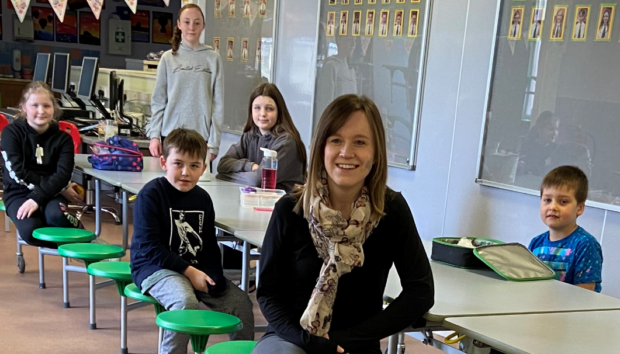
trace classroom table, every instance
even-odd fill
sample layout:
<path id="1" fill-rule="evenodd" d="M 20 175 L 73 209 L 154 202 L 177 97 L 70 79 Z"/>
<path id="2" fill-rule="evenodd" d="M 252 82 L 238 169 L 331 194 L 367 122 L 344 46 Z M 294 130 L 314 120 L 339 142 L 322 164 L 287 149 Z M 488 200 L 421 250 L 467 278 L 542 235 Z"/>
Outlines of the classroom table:
<path id="1" fill-rule="evenodd" d="M 424 316 L 430 326 L 440 326 L 447 327 L 445 323 L 446 318 L 467 317 L 512 315 L 519 314 L 564 313 L 587 311 L 620 310 L 620 299 L 582 289 L 573 285 L 554 280 L 546 280 L 523 282 L 508 281 L 489 269 L 470 270 L 453 267 L 437 262 L 431 261 L 435 290 L 435 304 Z M 400 293 L 402 289 L 398 275 L 393 266 L 389 274 L 384 295 L 395 299 Z M 423 244 L 429 258 L 431 253 L 431 242 L 424 240 Z"/>
<path id="2" fill-rule="evenodd" d="M 615 339 L 620 337 L 620 311 L 599 311 L 535 314 L 530 314 L 503 316 L 466 317 L 448 318 L 444 321 L 446 327 L 480 341 L 508 354 L 572 354 L 595 353 L 616 353 L 620 351 Z"/>

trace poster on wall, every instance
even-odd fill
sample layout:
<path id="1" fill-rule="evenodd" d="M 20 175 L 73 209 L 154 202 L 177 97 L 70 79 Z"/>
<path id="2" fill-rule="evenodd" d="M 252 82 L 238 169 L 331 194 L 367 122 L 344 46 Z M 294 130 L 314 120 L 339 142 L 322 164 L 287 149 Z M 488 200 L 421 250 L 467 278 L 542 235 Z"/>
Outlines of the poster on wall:
<path id="1" fill-rule="evenodd" d="M 32 7 L 32 13 L 34 36 L 34 40 L 50 41 L 54 41 L 54 18 L 53 9 L 46 7 Z"/>
<path id="2" fill-rule="evenodd" d="M 132 33 L 132 42 L 142 42 L 146 43 L 150 42 L 150 12 L 147 10 L 137 10 L 136 14 L 130 14 L 131 27 Z"/>
<path id="3" fill-rule="evenodd" d="M 100 24 L 99 20 L 95 17 L 93 13 L 80 11 L 79 14 L 79 43 L 82 44 L 93 45 L 100 46 Z"/>
<path id="4" fill-rule="evenodd" d="M 61 23 L 62 21 L 63 23 L 67 4 L 67 0 L 49 0 L 49 3 L 52 7 L 57 16 Z"/>
<path id="5" fill-rule="evenodd" d="M 544 16 L 545 8 L 541 7 L 536 7 L 532 9 L 531 16 L 531 20 L 529 29 L 528 34 L 528 40 L 540 40 L 543 29 L 544 21 Z"/>
<path id="6" fill-rule="evenodd" d="M 220 37 L 214 37 L 213 42 L 213 46 L 214 50 L 218 55 L 220 52 Z"/>
<path id="7" fill-rule="evenodd" d="M 409 22 L 407 34 L 408 37 L 417 37 L 418 31 L 417 33 L 418 24 L 419 10 L 417 9 L 411 9 L 410 11 L 409 18 Z"/>
<path id="8" fill-rule="evenodd" d="M 403 16 L 404 10 L 396 10 L 394 16 L 394 21 L 392 35 L 394 37 L 398 37 L 402 36 L 403 32 Z"/>
<path id="9" fill-rule="evenodd" d="M 100 18 L 100 14 L 102 9 L 104 0 L 87 0 L 88 4 L 90 7 L 94 15 L 94 16 L 97 20 Z"/>
<path id="10" fill-rule="evenodd" d="M 263 18 L 266 16 L 267 8 L 267 0 L 259 0 L 259 17 Z"/>
<path id="11" fill-rule="evenodd" d="M 559 41 L 563 40 L 564 36 L 565 27 L 566 21 L 566 15 L 568 11 L 568 6 L 554 6 L 553 11 L 552 23 L 550 27 L 550 31 L 549 38 L 550 41 Z"/>
<path id="12" fill-rule="evenodd" d="M 575 11 L 575 17 L 573 30 L 571 40 L 576 41 L 582 42 L 586 41 L 589 21 L 590 11 L 590 6 L 576 6 Z"/>
<path id="13" fill-rule="evenodd" d="M 60 23 L 58 17 L 56 20 L 56 42 L 69 43 L 77 43 L 77 13 L 74 11 L 66 11 L 64 15 L 64 21 Z"/>
<path id="14" fill-rule="evenodd" d="M 11 0 L 11 3 L 21 23 L 23 20 L 27 12 L 30 2 L 30 0 Z"/>
<path id="15" fill-rule="evenodd" d="M 221 18 L 221 0 L 215 0 L 214 5 L 214 17 L 217 18 Z"/>
<path id="16" fill-rule="evenodd" d="M 229 0 L 228 16 L 231 18 L 234 18 L 236 13 L 236 9 L 235 0 Z"/>
<path id="17" fill-rule="evenodd" d="M 596 41 L 608 41 L 611 39 L 611 35 L 615 10 L 615 4 L 601 4 L 600 7 L 599 18 L 597 24 L 597 30 L 595 38 Z"/>
<path id="18" fill-rule="evenodd" d="M 229 61 L 233 61 L 234 59 L 234 50 L 233 52 L 234 44 L 234 38 L 232 37 L 228 37 L 227 39 L 227 43 L 226 60 Z"/>
<path id="19" fill-rule="evenodd" d="M 243 62 L 247 62 L 249 57 L 249 43 L 248 45 L 249 40 L 248 38 L 244 38 L 242 39 L 241 52 L 241 61 Z"/>
<path id="20" fill-rule="evenodd" d="M 152 42 L 155 43 L 165 44 L 169 44 L 172 38 L 173 21 L 172 14 L 168 13 L 153 11 L 152 22 Z"/>
<path id="21" fill-rule="evenodd" d="M 518 40 L 521 38 L 522 28 L 522 20 L 525 7 L 520 6 L 518 7 L 512 7 L 511 12 L 511 18 L 510 25 L 507 38 L 510 40 Z"/>

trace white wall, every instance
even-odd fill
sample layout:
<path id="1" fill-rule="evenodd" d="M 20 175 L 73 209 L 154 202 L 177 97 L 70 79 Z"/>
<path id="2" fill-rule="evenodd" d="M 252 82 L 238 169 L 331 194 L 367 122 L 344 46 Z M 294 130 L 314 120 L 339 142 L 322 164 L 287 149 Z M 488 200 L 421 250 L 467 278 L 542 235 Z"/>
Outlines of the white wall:
<path id="1" fill-rule="evenodd" d="M 425 91 L 421 123 L 417 170 L 413 172 L 390 167 L 388 181 L 390 187 L 403 193 L 413 213 L 421 236 L 425 239 L 442 236 L 467 236 L 486 237 L 528 244 L 531 238 L 546 230 L 539 216 L 539 198 L 514 192 L 474 184 L 484 114 L 494 38 L 495 19 L 498 5 L 488 0 L 434 0 Z M 310 47 L 316 46 L 316 34 L 318 3 L 302 0 L 283 0 L 280 21 L 276 79 L 304 141 L 309 145 L 312 121 L 310 106 L 314 84 L 316 51 L 310 57 L 305 51 L 291 50 L 299 46 Z M 620 214 L 588 207 L 578 222 L 602 243 L 604 252 L 603 292 L 620 298 L 620 282 L 614 270 L 620 266 L 620 258 L 613 251 L 620 242 L 614 235 L 620 232 Z M 230 144 L 239 139 L 235 135 L 223 134 L 221 150 L 223 155 Z"/>

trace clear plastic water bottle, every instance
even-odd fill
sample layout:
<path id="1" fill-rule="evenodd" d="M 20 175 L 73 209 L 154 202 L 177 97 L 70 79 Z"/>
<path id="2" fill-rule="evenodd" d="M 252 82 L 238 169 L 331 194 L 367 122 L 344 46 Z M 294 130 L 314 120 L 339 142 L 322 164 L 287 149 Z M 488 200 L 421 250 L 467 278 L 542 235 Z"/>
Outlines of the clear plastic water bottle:
<path id="1" fill-rule="evenodd" d="M 260 148 L 264 153 L 264 157 L 261 163 L 262 173 L 261 188 L 266 189 L 275 189 L 277 180 L 277 163 L 278 165 L 277 156 L 277 151 L 271 150 L 264 148 Z"/>

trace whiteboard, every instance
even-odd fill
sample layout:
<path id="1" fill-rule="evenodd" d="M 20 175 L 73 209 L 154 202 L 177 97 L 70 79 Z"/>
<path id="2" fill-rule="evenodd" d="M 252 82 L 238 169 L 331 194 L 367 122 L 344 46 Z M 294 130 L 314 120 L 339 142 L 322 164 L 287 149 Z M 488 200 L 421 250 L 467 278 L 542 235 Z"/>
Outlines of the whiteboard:
<path id="1" fill-rule="evenodd" d="M 273 82 L 276 27 L 277 23 L 277 0 L 209 0 L 206 4 L 205 44 L 214 46 L 215 39 L 219 40 L 220 53 L 224 70 L 224 94 L 225 98 L 222 131 L 240 135 L 248 116 L 248 102 L 250 94 L 256 86 L 264 82 Z M 229 42 L 232 42 L 232 52 L 228 51 Z"/>
<path id="2" fill-rule="evenodd" d="M 428 0 L 415 1 L 407 0 L 321 0 L 318 30 L 317 61 L 317 73 L 313 114 L 314 128 L 328 104 L 340 95 L 352 93 L 367 96 L 375 102 L 381 114 L 384 123 L 388 153 L 388 163 L 393 166 L 409 169 L 416 169 L 416 153 L 421 107 L 421 101 L 428 42 L 429 15 L 432 2 Z"/>
<path id="3" fill-rule="evenodd" d="M 620 62 L 614 59 L 620 56 L 619 30 L 613 20 L 615 16 L 615 5 L 602 2 L 592 2 L 585 5 L 580 1 L 569 1 L 528 2 L 514 1 L 502 3 L 499 13 L 494 60 L 483 137 L 481 144 L 477 181 L 482 184 L 537 195 L 544 175 L 559 165 L 574 165 L 582 169 L 589 179 L 588 205 L 620 211 L 620 114 Z M 600 31 L 603 20 L 601 15 L 610 8 L 614 14 L 608 24 L 609 32 Z M 516 33 L 513 26 L 520 21 L 514 17 L 516 12 L 521 12 L 521 28 Z M 535 34 L 536 22 L 540 25 L 539 35 Z M 586 15 L 579 17 L 584 8 Z"/>

